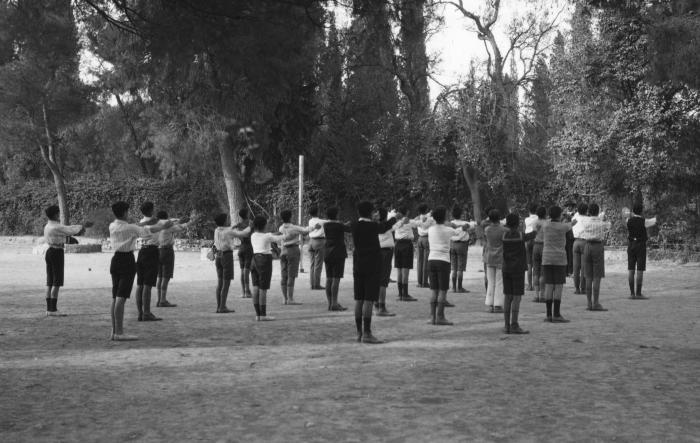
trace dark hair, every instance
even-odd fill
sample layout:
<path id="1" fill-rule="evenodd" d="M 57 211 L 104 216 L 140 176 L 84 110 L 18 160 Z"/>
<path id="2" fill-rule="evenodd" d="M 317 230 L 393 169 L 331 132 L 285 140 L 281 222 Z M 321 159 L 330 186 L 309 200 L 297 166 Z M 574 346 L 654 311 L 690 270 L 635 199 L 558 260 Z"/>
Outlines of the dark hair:
<path id="1" fill-rule="evenodd" d="M 154 208 L 154 206 L 153 202 L 147 201 L 140 205 L 140 210 L 144 216 L 152 216 Z"/>
<path id="2" fill-rule="evenodd" d="M 267 224 L 267 220 L 264 216 L 260 215 L 256 216 L 253 221 L 253 226 L 256 231 L 260 232 L 264 231 L 265 228 Z"/>
<path id="3" fill-rule="evenodd" d="M 408 216 L 409 212 L 408 207 L 404 206 L 400 206 L 398 209 L 398 211 L 401 215 L 406 216 Z"/>
<path id="4" fill-rule="evenodd" d="M 432 216 L 433 218 L 437 224 L 442 224 L 444 223 L 446 218 L 447 210 L 445 206 L 437 206 L 432 212 Z"/>
<path id="5" fill-rule="evenodd" d="M 506 217 L 506 226 L 512 228 L 517 228 L 519 225 L 520 219 L 517 213 L 509 213 Z"/>
<path id="6" fill-rule="evenodd" d="M 157 212 L 156 217 L 161 220 L 168 219 L 168 215 L 166 211 L 162 210 Z"/>
<path id="7" fill-rule="evenodd" d="M 386 208 L 382 207 L 381 206 L 378 210 L 379 220 L 381 221 L 385 221 L 387 220 L 388 212 Z"/>
<path id="8" fill-rule="evenodd" d="M 428 204 L 424 203 L 421 203 L 417 208 L 419 214 L 423 215 L 429 212 L 429 208 Z"/>
<path id="9" fill-rule="evenodd" d="M 369 218 L 372 216 L 372 212 L 374 208 L 372 203 L 368 201 L 361 201 L 357 206 L 357 210 L 360 217 L 365 218 Z"/>
<path id="10" fill-rule="evenodd" d="M 49 220 L 55 220 L 57 219 L 59 214 L 60 214 L 60 209 L 57 205 L 52 205 L 45 209 L 45 213 Z"/>
<path id="11" fill-rule="evenodd" d="M 584 203 L 580 203 L 577 208 L 577 212 L 581 215 L 587 215 L 588 211 L 588 204 Z"/>
<path id="12" fill-rule="evenodd" d="M 545 219 L 547 214 L 547 209 L 543 206 L 541 206 L 537 208 L 536 216 L 537 215 L 539 219 Z"/>
<path id="13" fill-rule="evenodd" d="M 312 217 L 316 217 L 318 214 L 318 207 L 314 205 L 314 206 L 309 207 L 308 211 L 309 213 Z"/>
<path id="14" fill-rule="evenodd" d="M 488 212 L 488 216 L 489 220 L 493 223 L 498 223 L 500 220 L 500 214 L 498 210 L 496 209 L 492 209 Z"/>
<path id="15" fill-rule="evenodd" d="M 328 207 L 326 211 L 326 215 L 328 219 L 337 219 L 338 214 L 339 210 L 338 207 Z"/>
<path id="16" fill-rule="evenodd" d="M 246 219 L 248 219 L 249 212 L 247 208 L 241 208 L 238 213 L 239 217 L 240 217 L 245 220 Z"/>
<path id="17" fill-rule="evenodd" d="M 463 211 L 462 207 L 458 206 L 454 206 L 452 210 L 452 217 L 456 219 L 458 219 L 462 216 L 463 212 Z"/>
<path id="18" fill-rule="evenodd" d="M 551 206 L 549 209 L 549 215 L 551 219 L 559 219 L 561 216 L 562 212 L 562 208 L 558 206 Z"/>
<path id="19" fill-rule="evenodd" d="M 535 203 L 531 203 L 529 206 L 529 213 L 534 214 L 536 214 L 538 207 L 539 206 Z"/>
<path id="20" fill-rule="evenodd" d="M 637 203 L 633 205 L 633 207 L 632 212 L 637 215 L 641 215 L 643 211 L 643 204 L 641 203 Z"/>
<path id="21" fill-rule="evenodd" d="M 115 217 L 119 218 L 123 218 L 128 212 L 129 208 L 129 204 L 123 201 L 116 201 L 111 207 L 112 210 Z"/>
<path id="22" fill-rule="evenodd" d="M 225 225 L 228 217 L 229 216 L 225 213 L 220 213 L 214 217 L 214 220 L 217 226 L 221 227 Z"/>
<path id="23" fill-rule="evenodd" d="M 284 223 L 289 223 L 291 222 L 292 214 L 291 210 L 282 210 L 280 214 L 281 218 Z"/>
<path id="24" fill-rule="evenodd" d="M 599 214 L 600 209 L 598 204 L 596 203 L 591 203 L 588 208 L 588 212 L 590 216 L 598 216 Z"/>

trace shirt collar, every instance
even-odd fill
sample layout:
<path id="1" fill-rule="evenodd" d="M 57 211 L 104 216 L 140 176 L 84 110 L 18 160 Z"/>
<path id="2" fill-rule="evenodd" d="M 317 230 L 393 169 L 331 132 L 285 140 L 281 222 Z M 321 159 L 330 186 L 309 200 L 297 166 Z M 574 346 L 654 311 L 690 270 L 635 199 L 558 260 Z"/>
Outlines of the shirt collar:
<path id="1" fill-rule="evenodd" d="M 368 218 L 361 217 L 360 216 L 359 221 L 372 222 L 372 220 Z"/>

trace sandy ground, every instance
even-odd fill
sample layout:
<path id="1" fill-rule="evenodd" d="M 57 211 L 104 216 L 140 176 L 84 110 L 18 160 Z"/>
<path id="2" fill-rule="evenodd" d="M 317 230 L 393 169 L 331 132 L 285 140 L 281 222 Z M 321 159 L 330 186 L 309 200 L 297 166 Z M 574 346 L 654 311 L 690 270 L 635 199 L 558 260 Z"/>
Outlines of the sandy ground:
<path id="1" fill-rule="evenodd" d="M 133 300 L 128 301 L 125 330 L 140 337 L 136 342 L 109 342 L 110 254 L 71 254 L 66 257 L 66 287 L 61 291 L 59 308 L 71 315 L 63 318 L 45 318 L 43 257 L 31 255 L 30 242 L 4 242 L 0 258 L 0 441 L 380 441 L 385 442 L 504 441 L 700 441 L 700 347 L 698 323 L 700 308 L 700 265 L 651 262 L 646 277 L 647 301 L 628 301 L 625 263 L 610 253 L 601 298 L 609 312 L 586 312 L 585 296 L 575 295 L 569 282 L 561 312 L 572 321 L 568 324 L 543 324 L 543 305 L 530 302 L 531 293 L 525 294 L 520 323 L 531 335 L 511 336 L 502 335 L 502 316 L 484 312 L 480 248 L 470 248 L 466 286 L 472 293 L 448 295 L 456 307 L 447 311 L 453 327 L 437 327 L 426 324 L 429 292 L 415 287 L 413 275 L 409 292 L 421 300 L 416 303 L 395 302 L 396 285 L 390 287 L 389 307 L 398 317 L 373 319 L 375 334 L 389 342 L 378 346 L 356 344 L 353 313 L 327 313 L 323 291 L 309 291 L 308 274 L 299 275 L 297 297 L 301 306 L 282 306 L 277 261 L 268 310 L 276 322 L 255 323 L 251 301 L 239 298 L 240 288 L 235 284 L 229 305 L 237 311 L 228 315 L 215 314 L 213 266 L 194 253 L 178 253 L 169 298 L 179 306 L 173 309 L 153 308 L 164 322 L 137 323 Z M 347 306 L 352 306 L 351 277 L 342 281 L 340 300 Z"/>

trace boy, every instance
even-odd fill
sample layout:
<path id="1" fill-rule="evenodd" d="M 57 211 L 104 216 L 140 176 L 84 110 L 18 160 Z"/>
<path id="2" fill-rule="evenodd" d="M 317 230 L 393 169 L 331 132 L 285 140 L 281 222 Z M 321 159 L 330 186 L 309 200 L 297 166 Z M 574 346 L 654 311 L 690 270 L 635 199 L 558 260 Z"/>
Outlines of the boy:
<path id="1" fill-rule="evenodd" d="M 381 265 L 379 287 L 379 294 L 378 301 L 375 307 L 378 311 L 376 316 L 387 317 L 392 317 L 396 314 L 389 312 L 386 308 L 386 291 L 389 284 L 395 243 L 393 230 L 394 231 L 395 227 L 400 225 L 400 222 L 392 226 L 388 231 L 378 234 L 381 251 Z M 388 211 L 381 206 L 378 210 L 378 222 L 385 223 L 388 217 Z"/>
<path id="2" fill-rule="evenodd" d="M 414 255 L 414 248 L 413 244 L 414 234 L 412 230 L 418 226 L 413 222 L 407 222 L 399 225 L 395 226 L 394 233 L 395 246 L 394 251 L 394 266 L 397 270 L 397 285 L 399 294 L 398 301 L 404 301 L 409 302 L 418 300 L 408 294 L 408 279 L 410 271 L 413 267 Z M 405 207 L 399 207 L 395 216 L 399 218 L 405 218 L 408 214 L 408 209 Z"/>
<path id="3" fill-rule="evenodd" d="M 544 295 L 546 306 L 546 322 L 559 323 L 565 323 L 570 322 L 560 314 L 561 299 L 566 277 L 567 266 L 566 245 L 566 234 L 572 227 L 570 223 L 561 222 L 562 210 L 560 206 L 552 206 L 549 210 L 550 220 L 541 227 L 543 240 L 542 261 L 542 271 L 544 282 Z"/>
<path id="4" fill-rule="evenodd" d="M 345 234 L 351 231 L 350 226 L 339 222 L 337 218 L 339 211 L 337 207 L 329 207 L 326 211 L 327 220 L 323 227 L 326 238 L 324 259 L 326 276 L 326 284 L 325 288 L 329 311 L 344 311 L 347 309 L 338 303 L 339 282 L 344 277 L 344 267 L 347 256 L 347 250 L 345 240 Z"/>
<path id="5" fill-rule="evenodd" d="M 64 245 L 67 236 L 80 235 L 85 232 L 85 228 L 80 225 L 72 225 L 68 226 L 60 224 L 60 210 L 58 206 L 53 205 L 46 208 L 45 213 L 48 219 L 47 223 L 44 228 L 44 238 L 49 247 L 46 251 L 45 255 L 46 269 L 46 283 L 47 287 L 46 294 L 46 316 L 65 316 L 65 314 L 59 312 L 57 308 L 57 300 L 60 288 L 64 283 Z M 89 227 L 88 222 L 85 227 Z"/>
<path id="6" fill-rule="evenodd" d="M 519 230 L 519 216 L 515 213 L 510 213 L 506 218 L 506 228 L 509 230 L 502 235 L 504 260 L 502 270 L 504 299 L 504 316 L 505 324 L 504 333 L 509 334 L 528 334 L 529 332 L 520 328 L 518 321 L 519 308 L 525 287 L 525 273 L 527 269 L 526 244 L 537 234 L 533 231 L 523 236 Z"/>
<path id="7" fill-rule="evenodd" d="M 429 284 L 427 276 L 427 264 L 430 247 L 429 245 L 428 230 L 431 223 L 429 223 L 429 206 L 423 203 L 418 206 L 419 219 L 422 224 L 417 227 L 418 237 L 417 247 L 418 251 L 417 272 L 418 287 L 425 288 L 429 287 Z"/>
<path id="8" fill-rule="evenodd" d="M 230 313 L 235 311 L 228 309 L 226 305 L 230 283 L 234 276 L 233 238 L 242 238 L 250 235 L 250 227 L 240 230 L 233 228 L 225 227 L 228 216 L 225 212 L 217 215 L 214 219 L 217 226 L 214 233 L 214 246 L 216 249 L 215 265 L 217 274 L 217 283 L 216 294 L 217 308 L 216 313 Z"/>
<path id="9" fill-rule="evenodd" d="M 152 287 L 156 286 L 159 264 L 158 235 L 152 234 L 148 234 L 142 238 L 141 248 L 139 251 L 136 263 L 137 275 L 137 284 L 136 301 L 138 313 L 138 321 L 158 321 L 163 320 L 151 313 L 150 308 Z M 158 222 L 157 218 L 153 217 L 154 205 L 151 201 L 146 201 L 141 205 L 140 209 L 144 217 L 138 222 L 142 225 L 152 225 Z"/>
<path id="10" fill-rule="evenodd" d="M 309 233 L 309 247 L 308 247 L 310 258 L 310 281 L 312 290 L 326 289 L 320 285 L 324 259 L 326 239 L 323 225 L 327 221 L 318 218 L 318 206 L 313 206 L 309 208 L 310 218 L 308 224 L 309 228 L 312 228 Z M 317 224 L 322 226 L 316 229 Z"/>
<path id="11" fill-rule="evenodd" d="M 599 302 L 600 284 L 602 279 L 605 275 L 604 252 L 604 247 L 603 243 L 612 223 L 603 220 L 599 215 L 599 206 L 595 203 L 590 203 L 588 210 L 589 216 L 580 221 L 582 225 L 581 238 L 586 240 L 583 256 L 583 263 L 586 282 L 587 309 L 591 311 L 608 311 Z"/>
<path id="12" fill-rule="evenodd" d="M 112 304 L 110 309 L 112 324 L 111 340 L 117 341 L 136 340 L 136 336 L 127 335 L 123 333 L 124 302 L 129 298 L 136 273 L 136 264 L 133 253 L 137 237 L 144 238 L 171 227 L 173 223 L 168 220 L 164 224 L 145 226 L 137 224 L 129 224 L 127 220 L 129 204 L 121 200 L 111 206 L 116 219 L 109 225 L 110 241 L 114 254 L 110 266 L 110 272 L 112 280 Z"/>
<path id="13" fill-rule="evenodd" d="M 586 282 L 584 273 L 582 271 L 582 257 L 586 242 L 581 236 L 583 224 L 579 223 L 582 220 L 587 216 L 588 206 L 585 202 L 578 205 L 577 211 L 572 218 L 572 222 L 576 221 L 572 227 L 572 232 L 574 239 L 572 253 L 573 251 L 573 275 L 575 290 L 575 294 L 585 294 Z"/>
<path id="14" fill-rule="evenodd" d="M 305 228 L 291 224 L 292 214 L 291 210 L 284 210 L 280 213 L 283 223 L 278 230 L 288 239 L 283 242 L 280 256 L 281 272 L 281 287 L 285 305 L 299 305 L 293 300 L 295 280 L 298 274 L 301 255 L 299 243 L 299 234 L 309 234 L 311 228 Z"/>
<path id="15" fill-rule="evenodd" d="M 526 249 L 527 269 L 528 291 L 534 291 L 533 282 L 533 254 L 534 238 L 525 242 Z M 529 207 L 529 216 L 524 219 L 525 231 L 526 235 L 535 231 L 534 226 L 536 221 L 538 220 L 537 211 L 538 205 L 533 203 Z"/>
<path id="16" fill-rule="evenodd" d="M 647 231 L 647 227 L 656 225 L 656 217 L 649 219 L 644 219 L 642 215 L 643 207 L 642 203 L 638 203 L 633 206 L 633 215 L 627 220 L 628 238 L 628 246 L 627 250 L 628 260 L 628 279 L 630 291 L 630 299 L 648 299 L 642 293 L 643 274 L 646 267 L 646 258 L 647 252 L 646 243 L 648 238 Z M 637 272 L 636 279 L 636 291 L 635 288 L 635 267 Z"/>
<path id="17" fill-rule="evenodd" d="M 275 318 L 271 316 L 267 316 L 266 301 L 266 294 L 270 287 L 272 271 L 272 243 L 281 243 L 288 239 L 288 236 L 282 235 L 276 235 L 264 231 L 267 224 L 267 219 L 262 216 L 256 216 L 253 221 L 253 232 L 250 236 L 254 255 L 251 270 L 251 276 L 253 288 L 253 302 L 256 313 L 256 321 L 271 321 Z"/>
<path id="18" fill-rule="evenodd" d="M 488 215 L 489 224 L 484 228 L 484 233 L 486 241 L 484 257 L 487 268 L 487 291 L 485 299 L 485 303 L 488 307 L 488 312 L 493 313 L 502 313 L 504 300 L 503 293 L 503 281 L 502 277 L 503 255 L 503 235 L 507 230 L 500 222 L 500 212 L 496 209 L 492 209 Z"/>
<path id="19" fill-rule="evenodd" d="M 535 293 L 535 297 L 532 302 L 541 303 L 545 302 L 544 293 L 545 288 L 544 277 L 542 270 L 542 258 L 544 241 L 542 227 L 546 222 L 547 210 L 545 207 L 541 206 L 537 208 L 536 214 L 538 218 L 533 224 L 533 228 L 536 233 L 536 235 L 533 241 L 532 257 L 533 267 L 533 278 Z"/>
<path id="20" fill-rule="evenodd" d="M 159 251 L 159 261 L 157 287 L 158 296 L 157 307 L 175 307 L 178 305 L 170 303 L 167 299 L 167 293 L 169 281 L 173 278 L 174 268 L 174 258 L 175 260 L 174 248 L 175 234 L 185 231 L 189 226 L 186 220 L 179 220 L 179 223 L 172 226 L 171 228 L 162 230 L 158 235 Z M 160 224 L 169 219 L 166 211 L 160 211 L 156 214 Z M 174 223 L 178 220 L 173 220 Z"/>
<path id="21" fill-rule="evenodd" d="M 361 201 L 357 207 L 359 218 L 357 222 L 353 224 L 351 229 L 355 250 L 353 256 L 354 293 L 355 305 L 355 319 L 359 342 L 371 344 L 383 343 L 373 336 L 371 329 L 371 320 L 374 302 L 378 301 L 379 291 L 379 275 L 381 252 L 378 235 L 387 231 L 396 223 L 396 219 L 392 218 L 383 223 L 372 222 L 373 204 L 367 201 Z"/>
<path id="22" fill-rule="evenodd" d="M 252 298 L 252 294 L 250 288 L 250 271 L 253 254 L 250 239 L 250 235 L 240 237 L 240 245 L 238 253 L 241 275 L 241 283 L 242 293 L 241 298 Z M 238 214 L 241 220 L 235 227 L 235 229 L 242 231 L 250 226 L 249 216 L 249 212 L 247 208 L 242 208 Z"/>
<path id="23" fill-rule="evenodd" d="M 450 254 L 451 269 L 452 273 L 451 277 L 452 289 L 452 293 L 467 293 L 470 292 L 463 287 L 463 274 L 466 270 L 469 242 L 470 236 L 468 231 L 463 230 L 459 230 L 457 234 L 451 239 Z M 461 227 L 466 225 L 470 228 L 474 227 L 462 218 L 463 211 L 461 207 L 455 206 L 452 211 L 452 225 L 456 227 Z"/>

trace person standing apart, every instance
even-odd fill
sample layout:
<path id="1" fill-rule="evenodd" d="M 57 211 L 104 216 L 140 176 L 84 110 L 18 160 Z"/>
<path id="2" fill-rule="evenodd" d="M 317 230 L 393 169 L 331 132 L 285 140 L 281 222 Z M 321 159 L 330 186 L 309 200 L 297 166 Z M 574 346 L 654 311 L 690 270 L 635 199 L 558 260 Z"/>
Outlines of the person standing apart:
<path id="1" fill-rule="evenodd" d="M 526 249 L 527 271 L 528 291 L 534 291 L 533 282 L 533 256 L 534 238 L 525 242 Z M 524 219 L 525 231 L 523 232 L 527 235 L 535 231 L 535 223 L 538 219 L 537 212 L 538 205 L 533 203 L 529 207 L 529 216 Z"/>
<path id="2" fill-rule="evenodd" d="M 549 210 L 550 220 L 541 227 L 543 234 L 542 273 L 544 277 L 544 295 L 546 306 L 546 321 L 556 323 L 564 323 L 569 321 L 560 314 L 561 299 L 566 278 L 567 266 L 566 243 L 566 235 L 572 228 L 571 224 L 562 222 L 562 209 L 558 206 L 552 206 Z"/>
<path id="3" fill-rule="evenodd" d="M 285 236 L 280 255 L 281 275 L 281 288 L 283 295 L 285 305 L 296 305 L 301 304 L 294 301 L 294 291 L 295 281 L 298 275 L 301 254 L 299 245 L 300 239 L 300 235 L 308 234 L 311 228 L 305 228 L 291 223 L 292 213 L 290 210 L 284 210 L 280 213 L 283 223 L 278 229 L 281 234 Z"/>
<path id="4" fill-rule="evenodd" d="M 322 219 L 318 218 L 318 206 L 313 206 L 309 208 L 310 219 L 308 225 L 311 229 L 309 233 L 309 247 L 308 247 L 310 258 L 310 281 L 312 290 L 321 290 L 326 288 L 321 286 L 321 277 L 324 260 L 325 248 L 325 233 L 323 227 L 326 221 Z M 316 229 L 317 224 L 322 226 Z"/>
<path id="5" fill-rule="evenodd" d="M 66 316 L 57 309 L 58 296 L 60 288 L 64 285 L 64 246 L 67 236 L 82 235 L 85 231 L 84 227 L 80 225 L 62 225 L 60 222 L 60 210 L 58 206 L 53 205 L 46 208 L 45 213 L 48 219 L 47 223 L 44 228 L 44 239 L 48 245 L 45 255 L 46 271 L 46 316 Z"/>
<path id="6" fill-rule="evenodd" d="M 167 294 L 169 282 L 174 277 L 174 263 L 175 257 L 174 250 L 175 234 L 183 232 L 190 226 L 186 221 L 176 220 L 171 220 L 174 222 L 179 221 L 171 227 L 160 231 L 158 235 L 159 249 L 159 263 L 157 285 L 156 283 L 158 298 L 156 307 L 175 307 L 178 305 L 170 303 L 167 299 Z M 159 220 L 159 223 L 163 223 L 168 220 L 168 215 L 166 211 L 159 211 L 156 215 Z"/>
<path id="7" fill-rule="evenodd" d="M 608 311 L 599 302 L 600 288 L 601 280 L 605 275 L 604 250 L 604 241 L 612 223 L 603 220 L 599 214 L 600 210 L 598 204 L 590 203 L 588 210 L 589 216 L 580 221 L 582 225 L 581 238 L 586 240 L 583 256 L 583 263 L 586 282 L 586 293 L 588 306 L 588 310 L 595 311 Z"/>
<path id="8" fill-rule="evenodd" d="M 656 217 L 648 219 L 644 219 L 642 215 L 644 209 L 642 203 L 638 203 L 633 206 L 633 215 L 627 220 L 628 240 L 628 246 L 627 250 L 628 262 L 628 279 L 630 291 L 630 299 L 648 299 L 642 294 L 643 274 L 646 269 L 647 243 L 648 237 L 647 228 L 656 225 Z M 636 271 L 636 280 L 635 277 L 635 269 Z"/>

